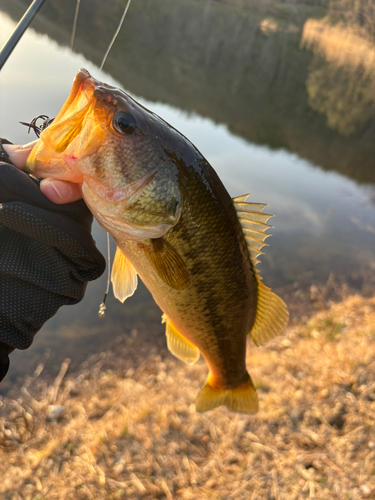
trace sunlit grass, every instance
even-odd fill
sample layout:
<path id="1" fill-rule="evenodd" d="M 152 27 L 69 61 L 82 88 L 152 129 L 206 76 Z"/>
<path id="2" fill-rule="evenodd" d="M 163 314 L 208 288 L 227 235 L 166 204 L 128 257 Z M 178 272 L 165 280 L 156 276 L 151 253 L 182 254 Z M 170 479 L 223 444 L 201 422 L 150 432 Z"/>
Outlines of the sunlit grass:
<path id="1" fill-rule="evenodd" d="M 203 414 L 196 413 L 193 401 L 207 374 L 204 362 L 189 367 L 167 355 L 163 360 L 151 345 L 140 348 L 135 344 L 132 353 L 132 369 L 123 370 L 121 364 L 132 346 L 126 341 L 116 345 L 116 353 L 108 352 L 99 369 L 97 363 L 85 367 L 84 373 L 59 379 L 52 389 L 41 381 L 31 394 L 23 388 L 17 401 L 4 398 L 1 402 L 0 435 L 0 499 L 31 499 L 155 499 L 292 499 L 315 498 L 319 499 L 370 498 L 375 491 L 374 459 L 375 449 L 374 427 L 375 423 L 375 300 L 354 296 L 329 307 L 313 316 L 306 324 L 295 325 L 260 350 L 249 345 L 248 367 L 259 393 L 260 411 L 256 416 L 237 415 L 222 408 Z M 48 418 L 52 405 L 65 407 L 58 421 Z"/>

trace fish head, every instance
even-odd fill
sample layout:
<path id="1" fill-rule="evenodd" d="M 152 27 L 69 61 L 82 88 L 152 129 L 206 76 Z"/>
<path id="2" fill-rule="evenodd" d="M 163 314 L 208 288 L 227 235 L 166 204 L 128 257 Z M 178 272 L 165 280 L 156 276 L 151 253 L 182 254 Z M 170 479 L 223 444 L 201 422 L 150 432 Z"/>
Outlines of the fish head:
<path id="1" fill-rule="evenodd" d="M 122 90 L 98 81 L 82 68 L 76 76 L 69 96 L 51 125 L 41 133 L 40 139 L 27 160 L 26 169 L 38 177 L 50 177 L 77 183 L 81 185 L 83 197 L 99 223 L 113 234 L 113 226 L 129 226 L 135 239 L 146 237 L 159 237 L 178 222 L 182 210 L 181 169 L 178 162 L 170 154 L 171 150 L 179 150 L 185 148 L 185 138 L 156 115 L 145 108 Z"/>

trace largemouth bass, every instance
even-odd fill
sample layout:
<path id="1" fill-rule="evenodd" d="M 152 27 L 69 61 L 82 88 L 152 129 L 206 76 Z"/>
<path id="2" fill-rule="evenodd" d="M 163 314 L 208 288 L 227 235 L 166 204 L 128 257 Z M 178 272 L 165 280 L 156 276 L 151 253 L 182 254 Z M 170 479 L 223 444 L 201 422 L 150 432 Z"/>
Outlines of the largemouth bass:
<path id="1" fill-rule="evenodd" d="M 194 363 L 201 353 L 210 368 L 208 378 L 196 400 L 196 409 L 202 412 L 224 404 L 233 411 L 252 413 L 258 410 L 258 397 L 246 367 L 246 341 L 249 334 L 256 345 L 260 345 L 279 333 L 287 324 L 288 312 L 283 301 L 263 284 L 255 268 L 260 250 L 265 244 L 268 214 L 263 213 L 264 204 L 247 203 L 248 194 L 232 200 L 216 173 L 191 142 L 158 116 L 143 107 L 123 91 L 95 80 L 86 70 L 80 70 L 75 79 L 69 97 L 51 125 L 43 131 L 27 162 L 27 170 L 40 177 L 51 177 L 80 183 L 84 200 L 101 226 L 113 236 L 117 246 L 111 277 L 115 296 L 123 301 L 135 292 L 138 274 L 164 313 L 162 318 L 166 325 L 167 345 L 172 353 L 185 362 Z"/>

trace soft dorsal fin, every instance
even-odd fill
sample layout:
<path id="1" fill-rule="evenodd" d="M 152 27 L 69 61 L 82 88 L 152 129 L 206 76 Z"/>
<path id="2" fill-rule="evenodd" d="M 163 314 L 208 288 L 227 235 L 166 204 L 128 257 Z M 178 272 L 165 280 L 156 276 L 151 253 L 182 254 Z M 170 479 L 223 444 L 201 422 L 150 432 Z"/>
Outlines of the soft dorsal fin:
<path id="1" fill-rule="evenodd" d="M 289 316 L 288 310 L 283 300 L 275 294 L 265 285 L 261 282 L 261 278 L 257 272 L 256 277 L 258 284 L 257 311 L 255 321 L 251 331 L 249 332 L 250 336 L 256 345 L 261 345 L 277 335 L 284 329 L 287 324 Z M 259 263 L 258 256 L 263 253 L 260 249 L 264 246 L 269 246 L 263 241 L 271 235 L 264 232 L 269 228 L 273 228 L 267 222 L 272 215 L 263 213 L 263 209 L 268 205 L 255 203 L 250 203 L 246 202 L 249 195 L 245 195 L 233 199 L 234 204 L 247 244 L 251 260 L 255 266 Z"/>
<path id="2" fill-rule="evenodd" d="M 150 244 L 144 245 L 144 251 L 150 263 L 161 279 L 172 288 L 180 290 L 186 288 L 189 281 L 189 276 L 185 265 L 182 259 L 175 249 L 166 241 L 162 238 L 158 238 L 156 239 L 151 239 Z"/>
<path id="3" fill-rule="evenodd" d="M 257 310 L 254 324 L 249 334 L 254 343 L 258 346 L 263 344 L 279 334 L 287 325 L 289 317 L 289 313 L 286 305 L 282 299 L 279 296 L 272 292 L 270 288 L 263 284 L 259 275 L 256 275 L 258 283 Z"/>
<path id="4" fill-rule="evenodd" d="M 137 287 L 137 273 L 131 263 L 119 248 L 117 247 L 111 273 L 111 278 L 114 296 L 119 300 L 123 302 L 134 293 Z"/>
<path id="5" fill-rule="evenodd" d="M 247 194 L 233 199 L 234 206 L 246 240 L 251 259 L 255 267 L 259 263 L 258 256 L 264 253 L 260 251 L 263 246 L 269 246 L 265 243 L 265 239 L 271 235 L 264 232 L 273 226 L 266 224 L 269 218 L 273 217 L 273 215 L 263 213 L 263 209 L 268 205 L 264 204 L 246 202 L 247 198 L 251 195 Z"/>
<path id="6" fill-rule="evenodd" d="M 165 314 L 163 314 L 162 319 L 162 323 L 166 323 L 166 331 L 167 345 L 169 350 L 179 359 L 189 364 L 193 364 L 199 359 L 200 353 L 197 347 L 186 339 L 177 329 L 171 322 Z"/>

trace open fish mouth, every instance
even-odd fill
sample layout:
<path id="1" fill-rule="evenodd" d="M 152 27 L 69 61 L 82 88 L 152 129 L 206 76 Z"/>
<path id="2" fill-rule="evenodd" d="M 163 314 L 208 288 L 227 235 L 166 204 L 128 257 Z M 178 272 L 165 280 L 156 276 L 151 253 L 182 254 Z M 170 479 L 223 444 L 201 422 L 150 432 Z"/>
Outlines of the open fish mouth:
<path id="1" fill-rule="evenodd" d="M 45 145 L 51 147 L 51 149 L 57 153 L 61 153 L 66 151 L 73 141 L 80 133 L 83 126 L 84 120 L 92 105 L 96 82 L 85 69 L 81 69 L 75 77 L 71 91 L 66 101 L 56 117 L 52 125 L 41 134 L 41 139 Z"/>
<path id="2" fill-rule="evenodd" d="M 91 100 L 95 86 L 95 81 L 91 76 L 88 71 L 84 69 L 80 69 L 75 78 L 69 95 L 67 99 L 55 119 L 56 122 L 65 120 L 72 117 L 74 114 L 83 110 Z"/>
<path id="3" fill-rule="evenodd" d="M 26 170 L 40 177 L 54 177 L 75 182 L 82 182 L 82 175 L 75 169 L 75 163 L 78 154 L 87 153 L 89 145 L 94 143 L 93 138 L 97 137 L 99 141 L 102 132 L 99 126 L 85 126 L 89 122 L 88 117 L 95 106 L 95 91 L 100 83 L 92 77 L 87 70 L 81 69 L 74 79 L 70 94 L 51 125 L 46 128 L 40 135 L 40 139 L 28 157 L 26 165 Z"/>

